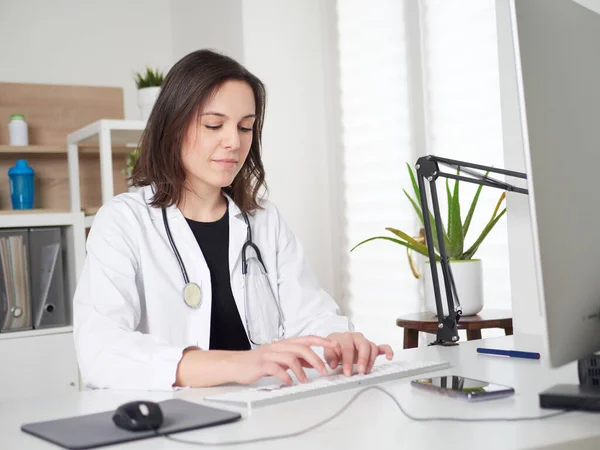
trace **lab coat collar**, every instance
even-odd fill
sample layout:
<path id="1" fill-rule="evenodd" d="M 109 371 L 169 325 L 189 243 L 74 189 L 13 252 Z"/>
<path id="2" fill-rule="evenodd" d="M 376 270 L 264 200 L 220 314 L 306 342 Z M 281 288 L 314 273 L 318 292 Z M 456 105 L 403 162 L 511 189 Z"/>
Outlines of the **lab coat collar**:
<path id="1" fill-rule="evenodd" d="M 228 194 L 224 193 L 222 194 L 228 199 L 228 210 L 230 218 L 235 218 L 244 222 L 241 209 L 238 206 Z M 141 188 L 141 192 L 144 202 L 148 205 L 150 204 L 154 195 L 154 190 L 152 186 L 148 185 Z M 177 205 L 174 204 L 166 208 L 166 210 L 168 219 L 174 218 L 183 216 Z M 152 207 L 148 207 L 155 218 L 162 220 L 162 212 L 160 208 Z"/>
<path id="2" fill-rule="evenodd" d="M 242 211 L 229 195 L 222 193 L 228 199 L 228 206 L 230 233 L 229 252 L 229 258 L 230 272 L 232 275 L 237 266 L 241 256 L 241 251 L 247 236 L 247 227 L 242 215 Z M 176 205 L 172 205 L 166 208 L 167 216 L 169 222 L 173 221 L 175 222 L 173 234 L 182 229 L 177 227 L 177 223 L 185 224 L 187 225 L 183 215 Z M 149 205 L 154 194 L 154 189 L 150 186 L 146 186 L 141 189 L 142 197 L 147 205 Z M 154 207 L 149 208 L 154 220 L 162 221 L 162 212 L 160 208 Z M 188 226 L 184 226 L 186 230 L 185 234 L 189 237 L 191 236 L 187 231 Z"/>

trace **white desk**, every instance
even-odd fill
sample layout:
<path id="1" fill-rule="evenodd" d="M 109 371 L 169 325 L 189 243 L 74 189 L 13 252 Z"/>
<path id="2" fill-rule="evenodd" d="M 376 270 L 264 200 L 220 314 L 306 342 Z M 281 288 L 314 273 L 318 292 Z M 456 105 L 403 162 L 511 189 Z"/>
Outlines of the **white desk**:
<path id="1" fill-rule="evenodd" d="M 404 416 L 387 396 L 377 391 L 371 391 L 362 395 L 344 414 L 317 430 L 296 438 L 244 446 L 224 447 L 237 449 L 255 448 L 281 450 L 316 448 L 341 449 L 455 449 L 517 449 L 528 448 L 577 449 L 600 448 L 600 415 L 592 413 L 573 413 L 541 421 L 508 423 L 483 423 L 413 422 Z M 576 368 L 574 364 L 555 370 L 549 369 L 541 338 L 533 336 L 510 336 L 479 341 L 462 342 L 458 347 L 429 347 L 401 351 L 401 345 L 395 345 L 396 359 L 436 359 L 450 361 L 454 369 L 445 372 L 506 384 L 517 389 L 514 397 L 474 404 L 411 388 L 407 379 L 382 384 L 410 413 L 419 416 L 495 417 L 531 416 L 548 414 L 551 410 L 541 410 L 538 406 L 538 393 L 555 383 L 577 383 Z M 141 399 L 158 401 L 174 397 L 200 402 L 204 395 L 237 387 L 221 387 L 212 389 L 193 389 L 174 392 L 143 392 L 89 391 L 0 404 L 0 448 L 38 450 L 59 448 L 20 431 L 20 424 L 112 410 L 128 400 Z M 243 439 L 295 431 L 324 419 L 339 409 L 356 391 L 352 390 L 256 409 L 238 422 L 213 428 L 177 434 L 179 438 L 209 442 Z M 537 351 L 543 354 L 540 361 L 479 355 L 475 350 L 478 346 Z M 153 438 L 113 447 L 132 449 L 187 449 L 195 447 L 158 438 Z"/>

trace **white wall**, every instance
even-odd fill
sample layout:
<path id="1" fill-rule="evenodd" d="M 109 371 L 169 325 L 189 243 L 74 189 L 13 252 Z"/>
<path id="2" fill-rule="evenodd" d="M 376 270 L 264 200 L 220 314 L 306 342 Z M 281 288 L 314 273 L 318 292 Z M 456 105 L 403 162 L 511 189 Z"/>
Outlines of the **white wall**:
<path id="1" fill-rule="evenodd" d="M 272 200 L 278 205 L 283 215 L 303 244 L 311 264 L 324 287 L 329 293 L 339 298 L 339 262 L 333 257 L 332 246 L 338 245 L 338 234 L 333 228 L 336 223 L 338 202 L 331 177 L 336 173 L 335 160 L 339 138 L 339 116 L 330 114 L 335 108 L 337 92 L 331 90 L 331 81 L 335 74 L 336 56 L 331 54 L 335 44 L 330 28 L 335 29 L 335 18 L 331 3 L 320 0 L 307 0 L 292 2 L 276 0 L 244 0 L 243 5 L 243 26 L 244 64 L 266 84 L 268 95 L 267 114 L 264 129 L 264 161 Z"/>
<path id="2" fill-rule="evenodd" d="M 113 86 L 124 88 L 125 118 L 136 119 L 140 118 L 136 100 L 136 89 L 132 72 L 143 69 L 147 65 L 158 67 L 165 71 L 170 68 L 172 61 L 171 29 L 169 3 L 164 0 L 111 0 L 93 1 L 59 0 L 27 0 L 19 2 L 0 1 L 0 82 L 15 82 Z"/>
<path id="3" fill-rule="evenodd" d="M 337 55 L 335 45 L 335 2 L 315 0 L 296 2 L 271 0 L 102 0 L 81 2 L 76 0 L 27 0 L 20 2 L 0 2 L 0 81 L 115 86 L 124 88 L 126 118 L 139 119 L 133 72 L 149 65 L 168 71 L 174 62 L 191 51 L 201 48 L 211 48 L 238 59 L 265 82 L 268 92 L 268 106 L 264 137 L 264 156 L 271 196 L 303 244 L 312 267 L 327 291 L 339 299 L 339 262 L 333 255 L 339 255 L 338 233 L 333 230 L 337 214 L 335 166 L 339 157 L 339 122 L 336 97 L 339 84 L 336 77 Z"/>
<path id="4" fill-rule="evenodd" d="M 202 48 L 209 48 L 223 53 L 239 61 L 243 61 L 242 26 L 242 0 L 170 0 L 170 6 L 172 25 L 171 33 L 172 41 L 172 56 L 174 62 L 192 51 Z"/>

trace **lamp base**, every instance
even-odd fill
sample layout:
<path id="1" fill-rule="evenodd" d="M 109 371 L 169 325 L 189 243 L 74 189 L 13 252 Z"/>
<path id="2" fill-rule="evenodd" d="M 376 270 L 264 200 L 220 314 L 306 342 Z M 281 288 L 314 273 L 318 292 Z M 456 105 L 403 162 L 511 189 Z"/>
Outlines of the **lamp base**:
<path id="1" fill-rule="evenodd" d="M 429 344 L 429 346 L 438 345 L 451 347 L 449 346 L 458 346 L 458 342 L 449 342 L 436 340 L 436 341 L 433 342 Z"/>
<path id="2" fill-rule="evenodd" d="M 436 339 L 431 345 L 436 345 L 451 346 L 458 345 L 459 338 L 458 329 L 458 321 L 460 318 L 460 314 L 456 316 L 453 314 L 443 318 L 439 323 L 437 332 Z"/>

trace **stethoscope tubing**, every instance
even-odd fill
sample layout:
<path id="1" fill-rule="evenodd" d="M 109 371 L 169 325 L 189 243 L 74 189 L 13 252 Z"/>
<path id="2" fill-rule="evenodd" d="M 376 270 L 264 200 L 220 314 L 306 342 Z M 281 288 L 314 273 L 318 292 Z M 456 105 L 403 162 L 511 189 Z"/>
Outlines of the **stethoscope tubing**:
<path id="1" fill-rule="evenodd" d="M 166 210 L 165 208 L 162 208 L 163 221 L 168 239 L 175 255 L 181 270 L 185 284 L 189 284 L 189 278 L 184 264 L 177 248 L 174 242 L 170 229 L 168 222 Z"/>
<path id="2" fill-rule="evenodd" d="M 248 302 L 246 296 L 246 287 L 245 289 L 247 270 L 248 266 L 247 262 L 246 251 L 250 247 L 255 251 L 258 260 L 266 275 L 267 271 L 262 259 L 262 256 L 258 247 L 253 243 L 250 223 L 246 212 L 242 211 L 242 214 L 247 227 L 247 234 L 246 241 L 242 248 L 242 288 L 243 292 L 246 317 L 246 321 L 248 321 Z M 190 284 L 188 274 L 180 254 L 173 239 L 167 217 L 166 209 L 162 207 L 162 214 L 165 230 L 171 247 L 180 267 L 186 286 Z M 283 324 L 283 315 L 279 303 L 275 300 L 281 324 Z M 255 345 L 261 345 L 260 343 L 256 343 L 249 335 L 249 340 Z M 286 334 L 284 330 L 282 334 Z"/>

